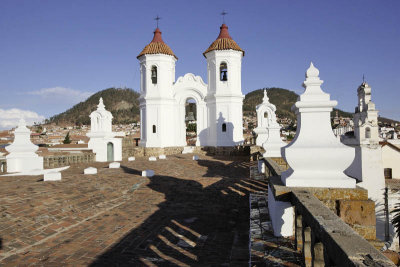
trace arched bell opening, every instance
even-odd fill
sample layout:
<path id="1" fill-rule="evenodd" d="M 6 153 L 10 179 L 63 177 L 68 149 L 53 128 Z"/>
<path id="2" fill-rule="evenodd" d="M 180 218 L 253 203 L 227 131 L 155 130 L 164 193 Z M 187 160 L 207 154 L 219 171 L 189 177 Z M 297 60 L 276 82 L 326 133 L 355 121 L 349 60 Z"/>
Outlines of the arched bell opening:
<path id="1" fill-rule="evenodd" d="M 228 79 L 228 72 L 227 63 L 225 62 L 221 62 L 220 67 L 220 81 L 227 81 Z"/>

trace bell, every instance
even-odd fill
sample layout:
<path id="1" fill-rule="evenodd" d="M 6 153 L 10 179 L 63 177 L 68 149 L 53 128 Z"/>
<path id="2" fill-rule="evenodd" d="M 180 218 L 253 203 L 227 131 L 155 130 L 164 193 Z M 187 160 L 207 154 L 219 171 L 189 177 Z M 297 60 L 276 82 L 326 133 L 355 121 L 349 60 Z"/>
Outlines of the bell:
<path id="1" fill-rule="evenodd" d="M 222 81 L 227 81 L 227 71 L 223 71 L 222 74 Z"/>

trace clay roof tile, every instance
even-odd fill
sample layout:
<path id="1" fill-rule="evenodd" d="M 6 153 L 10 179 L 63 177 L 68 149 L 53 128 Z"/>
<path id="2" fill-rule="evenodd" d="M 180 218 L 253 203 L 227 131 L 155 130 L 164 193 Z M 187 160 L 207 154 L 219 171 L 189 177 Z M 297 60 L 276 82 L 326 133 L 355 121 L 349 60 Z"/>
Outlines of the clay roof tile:
<path id="1" fill-rule="evenodd" d="M 217 38 L 209 47 L 203 54 L 205 57 L 205 54 L 211 51 L 216 50 L 235 50 L 243 52 L 243 57 L 245 52 L 240 47 L 231 37 L 229 34 L 228 27 L 226 24 L 222 24 L 219 35 Z"/>
<path id="2" fill-rule="evenodd" d="M 137 57 L 138 58 L 143 55 L 148 54 L 162 54 L 174 56 L 177 60 L 178 59 L 171 49 L 162 39 L 161 32 L 159 28 L 157 28 L 154 32 L 154 36 L 152 41 L 147 45 L 145 47 Z"/>

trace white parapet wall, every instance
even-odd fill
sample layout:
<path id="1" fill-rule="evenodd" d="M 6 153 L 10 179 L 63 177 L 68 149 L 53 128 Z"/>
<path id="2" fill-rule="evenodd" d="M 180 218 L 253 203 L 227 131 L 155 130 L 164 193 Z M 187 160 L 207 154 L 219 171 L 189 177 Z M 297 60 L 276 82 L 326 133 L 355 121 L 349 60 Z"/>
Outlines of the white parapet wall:
<path id="1" fill-rule="evenodd" d="M 294 209 L 290 202 L 286 202 L 280 201 L 275 200 L 274 195 L 269 186 L 268 187 L 268 207 L 271 220 L 275 236 L 282 236 L 286 237 L 293 236 L 294 232 Z"/>

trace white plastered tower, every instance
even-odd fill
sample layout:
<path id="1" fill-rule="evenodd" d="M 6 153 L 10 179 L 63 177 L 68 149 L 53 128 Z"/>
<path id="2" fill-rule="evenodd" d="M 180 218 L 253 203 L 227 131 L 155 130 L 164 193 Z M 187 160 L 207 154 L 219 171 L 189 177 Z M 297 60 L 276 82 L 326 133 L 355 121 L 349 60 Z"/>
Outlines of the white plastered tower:
<path id="1" fill-rule="evenodd" d="M 350 138 L 345 136 L 342 137 L 342 142 L 355 148 L 355 158 L 352 164 L 346 171 L 347 174 L 355 178 L 359 181 L 358 185 L 368 190 L 368 196 L 377 203 L 375 208 L 376 216 L 377 237 L 384 241 L 384 213 L 383 208 L 385 183 L 381 147 L 379 143 L 378 110 L 375 109 L 375 105 L 371 100 L 371 88 L 365 81 L 357 88 L 358 102 L 353 119 L 354 125 L 354 137 Z"/>
<path id="2" fill-rule="evenodd" d="M 283 142 L 280 136 L 280 132 L 281 126 L 278 124 L 275 112 L 276 112 L 276 106 L 269 102 L 267 92 L 264 88 L 264 95 L 263 102 L 256 107 L 257 117 L 257 127 L 253 130 L 257 134 L 256 145 L 261 146 L 267 151 L 262 155 L 265 157 L 281 157 L 281 148 L 287 144 Z"/>
<path id="3" fill-rule="evenodd" d="M 140 104 L 141 137 L 140 146 L 147 147 L 169 147 L 178 145 L 177 138 L 176 117 L 177 109 L 174 97 L 173 85 L 175 81 L 175 63 L 177 58 L 168 45 L 163 42 L 161 35 L 161 31 L 157 28 L 154 32 L 153 40 L 149 43 L 137 57 L 140 63 L 141 90 L 139 99 Z"/>
<path id="4" fill-rule="evenodd" d="M 244 96 L 241 89 L 241 64 L 244 52 L 230 36 L 227 27 L 224 23 L 220 28 L 220 33 L 218 37 L 203 54 L 207 58 L 208 81 L 208 90 L 206 98 L 208 113 L 208 120 L 209 124 L 208 135 L 208 146 L 235 146 L 243 143 L 243 121 L 242 108 Z"/>
<path id="5" fill-rule="evenodd" d="M 105 109 L 105 106 L 101 97 L 98 104 L 97 109 L 90 114 L 91 124 L 91 130 L 86 134 L 90 139 L 88 143 L 88 148 L 92 149 L 96 156 L 96 161 L 100 162 L 113 161 L 122 161 L 122 138 L 116 138 L 117 134 L 116 132 L 112 132 L 112 119 L 113 117 L 111 113 Z"/>

